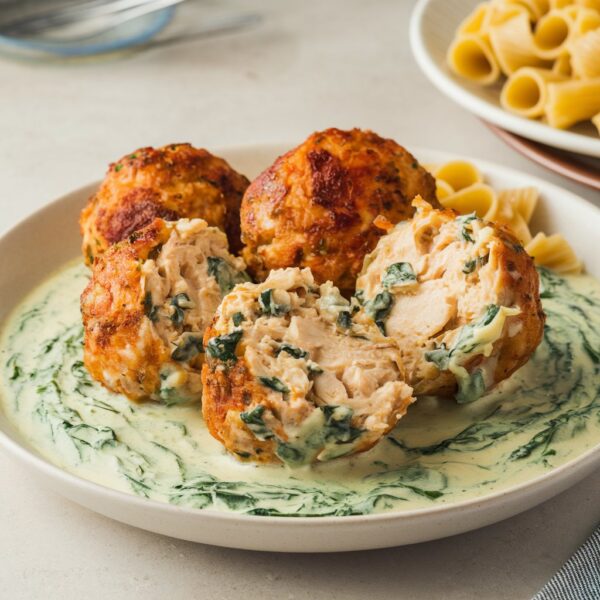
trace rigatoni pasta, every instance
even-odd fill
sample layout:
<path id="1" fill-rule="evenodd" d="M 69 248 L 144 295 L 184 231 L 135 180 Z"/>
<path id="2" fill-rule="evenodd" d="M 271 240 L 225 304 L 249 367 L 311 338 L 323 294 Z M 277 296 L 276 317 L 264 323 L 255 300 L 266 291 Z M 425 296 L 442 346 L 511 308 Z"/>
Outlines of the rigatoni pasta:
<path id="1" fill-rule="evenodd" d="M 581 35 L 599 28 L 600 26 L 600 9 L 597 10 L 585 8 L 580 6 L 576 6 L 573 12 L 574 20 L 574 25 L 573 29 L 575 37 Z"/>
<path id="2" fill-rule="evenodd" d="M 548 267 L 562 274 L 578 273 L 582 271 L 582 264 L 562 234 L 555 234 L 548 236 L 540 232 L 524 247 L 527 253 L 534 258 L 535 263 L 541 265 Z"/>
<path id="3" fill-rule="evenodd" d="M 502 106 L 515 113 L 530 118 L 541 117 L 544 113 L 548 100 L 548 82 L 564 81 L 566 77 L 551 70 L 527 67 L 523 67 L 511 75 L 503 87 L 500 99 Z"/>
<path id="4" fill-rule="evenodd" d="M 529 18 L 526 13 L 521 13 L 499 24 L 491 26 L 489 31 L 491 45 L 500 67 L 505 75 L 510 75 L 523 66 L 536 66 L 545 65 L 546 61 L 538 55 L 533 39 Z"/>
<path id="5" fill-rule="evenodd" d="M 599 134 L 600 134 L 600 112 L 593 117 L 591 118 L 592 122 L 597 129 Z"/>
<path id="6" fill-rule="evenodd" d="M 475 183 L 469 186 L 451 194 L 440 200 L 444 207 L 453 209 L 462 214 L 469 214 L 475 212 L 478 217 L 488 220 L 498 212 L 498 201 L 496 193 L 489 185 L 482 183 Z"/>
<path id="7" fill-rule="evenodd" d="M 451 46 L 448 52 L 448 61 L 452 69 L 462 77 L 483 85 L 489 85 L 497 81 L 500 76 L 500 69 L 496 58 L 488 42 L 484 37 L 474 34 L 465 34 L 456 39 Z"/>
<path id="8" fill-rule="evenodd" d="M 576 77 L 584 79 L 600 77 L 600 28 L 590 31 L 575 39 L 569 44 L 569 52 L 571 56 L 571 64 L 573 73 Z"/>
<path id="9" fill-rule="evenodd" d="M 557 128 L 567 128 L 581 121 L 592 119 L 600 110 L 600 77 L 594 79 L 578 80 L 572 80 L 556 83 L 549 83 L 548 88 L 548 101 L 545 108 L 545 114 L 548 124 Z"/>
<path id="10" fill-rule="evenodd" d="M 554 60 L 564 52 L 571 37 L 574 23 L 567 10 L 552 10 L 542 17 L 537 23 L 533 32 L 533 46 L 535 54 L 541 59 Z"/>
<path id="11" fill-rule="evenodd" d="M 506 110 L 527 118 L 540 119 L 555 128 L 568 128 L 582 121 L 592 120 L 598 130 L 600 107 L 600 0 L 491 0 L 478 5 L 461 23 L 447 55 L 449 67 L 457 74 L 481 85 L 493 85 L 504 79 L 500 94 L 500 103 Z M 443 193 L 447 197 L 450 191 L 444 188 Z"/>
<path id="12" fill-rule="evenodd" d="M 476 7 L 472 13 L 465 19 L 461 23 L 458 28 L 458 32 L 461 34 L 482 34 L 485 30 L 486 24 L 490 7 L 487 3 L 482 3 Z"/>
<path id="13" fill-rule="evenodd" d="M 459 160 L 454 160 L 435 167 L 432 172 L 437 181 L 443 181 L 447 183 L 454 192 L 458 191 L 475 184 L 483 181 L 483 176 L 476 166 L 467 161 Z"/>
<path id="14" fill-rule="evenodd" d="M 502 224 L 508 227 L 532 257 L 537 265 L 549 267 L 562 273 L 576 273 L 582 271 L 582 264 L 569 244 L 561 234 L 547 236 L 541 232 L 532 237 L 529 225 L 539 199 L 539 191 L 533 187 L 514 188 L 495 191 L 489 184 L 485 183 L 481 172 L 471 162 L 458 160 L 438 165 L 431 165 L 427 167 L 435 176 L 438 189 L 444 190 L 444 194 L 437 197 L 444 208 L 450 208 L 461 214 L 474 214 L 486 220 Z M 600 125 L 600 113 L 598 119 Z"/>

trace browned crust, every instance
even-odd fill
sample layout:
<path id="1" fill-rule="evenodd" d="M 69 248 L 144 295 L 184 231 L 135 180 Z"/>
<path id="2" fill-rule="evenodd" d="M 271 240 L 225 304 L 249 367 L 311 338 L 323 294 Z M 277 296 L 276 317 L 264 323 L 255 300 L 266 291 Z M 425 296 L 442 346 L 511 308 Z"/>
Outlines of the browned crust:
<path id="1" fill-rule="evenodd" d="M 533 259 L 526 252 L 515 236 L 504 225 L 492 224 L 499 236 L 504 243 L 498 257 L 499 266 L 502 277 L 502 288 L 512 287 L 512 293 L 521 310 L 521 314 L 511 318 L 520 320 L 522 324 L 521 331 L 511 338 L 505 336 L 499 340 L 494 350 L 498 350 L 499 358 L 494 377 L 496 382 L 504 380 L 527 362 L 541 341 L 543 336 L 546 316 L 542 308 L 539 290 L 539 275 L 535 267 Z M 517 273 L 521 276 L 515 281 L 511 274 Z"/>
<path id="2" fill-rule="evenodd" d="M 155 220 L 151 225 L 131 235 L 129 239 L 113 246 L 102 256 L 95 260 L 91 279 L 81 295 L 81 309 L 84 328 L 84 364 L 92 376 L 110 390 L 124 394 L 133 400 L 142 400 L 151 396 L 159 386 L 159 368 L 167 357 L 167 351 L 157 339 L 148 340 L 142 351 L 127 359 L 118 354 L 119 350 L 138 346 L 140 324 L 146 319 L 140 283 L 141 275 L 140 267 L 142 262 L 154 248 L 165 242 L 170 234 L 163 220 Z M 139 393 L 134 393 L 120 384 L 119 374 L 139 384 Z M 114 374 L 112 380 L 106 377 L 107 372 Z"/>
<path id="3" fill-rule="evenodd" d="M 243 423 L 240 418 L 240 413 L 260 404 L 266 405 L 266 395 L 250 372 L 243 357 L 238 355 L 236 362 L 224 362 L 214 359 L 207 355 L 202 371 L 203 396 L 202 407 L 203 416 L 210 434 L 240 459 L 263 463 L 274 462 L 278 460 L 275 454 L 275 445 L 273 441 L 262 441 L 255 438 L 253 434 Z M 239 429 L 244 429 L 252 440 L 252 448 L 249 456 L 241 455 L 231 428 L 233 421 Z M 218 334 L 211 325 L 205 333 L 204 342 L 206 346 L 211 338 Z"/>
<path id="4" fill-rule="evenodd" d="M 247 179 L 230 167 L 227 162 L 204 149 L 195 148 L 188 144 L 173 144 L 156 149 L 151 147 L 141 148 L 110 165 L 104 181 L 82 212 L 80 218 L 80 229 L 84 237 L 83 252 L 87 263 L 91 264 L 93 257 L 102 253 L 112 244 L 123 239 L 132 232 L 148 224 L 157 216 L 171 221 L 180 218 L 203 218 L 211 225 L 219 227 L 227 233 L 232 252 L 237 252 L 241 247 L 239 224 L 239 211 L 243 194 L 249 183 Z"/>
<path id="5" fill-rule="evenodd" d="M 271 269 L 290 267 L 310 267 L 317 282 L 332 281 L 343 290 L 352 290 L 365 255 L 372 250 L 383 233 L 373 222 L 379 214 L 394 223 L 410 218 L 415 213 L 410 201 L 418 194 L 435 206 L 439 206 L 435 193 L 435 180 L 409 152 L 392 140 L 383 138 L 370 131 L 329 129 L 313 134 L 299 146 L 280 157 L 251 183 L 244 196 L 241 211 L 242 238 L 245 244 L 243 255 L 252 273 L 259 279 L 264 279 Z"/>

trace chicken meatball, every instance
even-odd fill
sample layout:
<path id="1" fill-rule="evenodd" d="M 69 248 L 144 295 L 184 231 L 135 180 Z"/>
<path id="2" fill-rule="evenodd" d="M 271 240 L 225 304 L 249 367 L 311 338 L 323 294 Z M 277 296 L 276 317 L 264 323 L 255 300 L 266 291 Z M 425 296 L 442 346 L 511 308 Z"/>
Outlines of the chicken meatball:
<path id="1" fill-rule="evenodd" d="M 241 212 L 242 241 L 245 245 L 243 255 L 250 271 L 259 280 L 263 280 L 271 269 L 290 267 L 310 267 L 318 284 L 330 280 L 345 293 L 353 289 L 365 255 L 373 249 L 382 233 L 372 222 L 380 214 L 395 223 L 411 217 L 414 211 L 410 201 L 418 194 L 436 206 L 435 180 L 409 152 L 392 140 L 383 138 L 370 131 L 329 129 L 313 134 L 299 146 L 279 158 L 250 185 L 243 198 Z"/>
<path id="2" fill-rule="evenodd" d="M 121 393 L 134 400 L 154 400 L 169 404 L 199 400 L 201 396 L 201 368 L 203 361 L 203 334 L 224 294 L 228 293 L 237 282 L 248 281 L 243 260 L 228 254 L 226 234 L 199 219 L 166 222 L 158 218 L 148 226 L 130 235 L 128 239 L 113 246 L 95 261 L 91 279 L 80 298 L 84 329 L 84 363 L 91 375 L 111 391 Z"/>
<path id="3" fill-rule="evenodd" d="M 330 282 L 317 286 L 309 269 L 289 268 L 272 272 L 264 283 L 239 285 L 224 298 L 204 338 L 206 358 L 202 373 L 204 387 L 203 414 L 210 432 L 239 458 L 260 462 L 280 461 L 293 466 L 331 459 L 367 450 L 379 441 L 402 417 L 413 400 L 411 388 L 402 381 L 402 371 L 398 349 L 394 341 L 383 337 L 369 321 L 363 324 L 354 322 L 354 314 L 359 307 L 350 304 Z"/>
<path id="4" fill-rule="evenodd" d="M 418 395 L 455 395 L 459 403 L 474 401 L 525 363 L 541 341 L 545 318 L 539 297 L 539 278 L 533 262 L 513 235 L 503 226 L 483 221 L 474 214 L 459 216 L 452 210 L 435 210 L 420 198 L 414 201 L 417 211 L 413 219 L 400 223 L 381 239 L 373 252 L 366 257 L 364 267 L 357 281 L 357 296 L 364 306 L 364 311 L 380 328 L 382 332 L 396 340 L 401 350 L 408 381 Z"/>
<path id="5" fill-rule="evenodd" d="M 100 255 L 111 245 L 124 239 L 133 232 L 149 224 L 157 217 L 172 221 L 182 218 L 201 218 L 226 232 L 232 252 L 240 251 L 239 212 L 242 196 L 249 183 L 245 177 L 231 168 L 226 161 L 213 155 L 206 150 L 194 148 L 189 144 L 174 144 L 156 149 L 149 147 L 140 149 L 111 164 L 103 183 L 81 213 L 80 227 L 83 238 L 82 250 L 87 264 L 92 264 L 95 257 Z"/>

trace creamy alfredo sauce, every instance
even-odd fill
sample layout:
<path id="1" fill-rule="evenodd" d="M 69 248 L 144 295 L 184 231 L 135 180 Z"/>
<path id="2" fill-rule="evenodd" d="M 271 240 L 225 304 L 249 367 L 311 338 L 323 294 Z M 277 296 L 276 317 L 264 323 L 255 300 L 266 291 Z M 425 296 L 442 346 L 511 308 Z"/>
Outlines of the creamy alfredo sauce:
<path id="1" fill-rule="evenodd" d="M 171 503 L 199 508 L 207 507 L 260 515 L 318 516 L 358 514 L 429 507 L 480 496 L 536 476 L 573 459 L 600 442 L 600 283 L 587 275 L 562 278 L 542 270 L 543 302 L 547 317 L 545 337 L 531 361 L 489 395 L 469 405 L 459 405 L 448 399 L 423 398 L 411 407 L 396 429 L 374 449 L 356 457 L 292 470 L 283 466 L 261 466 L 237 463 L 206 430 L 199 407 L 164 406 L 155 403 L 135 404 L 106 390 L 90 379 L 82 363 L 82 329 L 78 299 L 89 275 L 82 265 L 70 265 L 33 292 L 10 318 L 0 341 L 2 408 L 25 439 L 46 458 L 69 471 L 106 486 Z"/>

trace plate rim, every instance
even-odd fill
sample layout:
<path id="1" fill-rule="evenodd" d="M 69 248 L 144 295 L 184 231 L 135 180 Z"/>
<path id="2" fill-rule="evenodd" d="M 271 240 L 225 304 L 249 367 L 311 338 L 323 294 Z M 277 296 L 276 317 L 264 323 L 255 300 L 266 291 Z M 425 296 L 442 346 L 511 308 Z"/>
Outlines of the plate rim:
<path id="1" fill-rule="evenodd" d="M 297 530 L 301 527 L 332 527 L 346 524 L 346 529 L 379 524 L 402 524 L 425 517 L 450 517 L 466 510 L 486 509 L 489 513 L 502 506 L 504 502 L 526 497 L 528 492 L 544 491 L 542 498 L 520 509 L 512 510 L 509 515 L 489 520 L 488 524 L 507 518 L 548 499 L 574 484 L 600 466 L 600 442 L 575 458 L 536 477 L 493 492 L 461 501 L 401 511 L 392 511 L 374 514 L 318 517 L 260 516 L 208 508 L 200 509 L 144 498 L 91 481 L 60 467 L 36 452 L 13 424 L 16 440 L 0 428 L 0 448 L 34 471 L 51 479 L 60 481 L 62 485 L 120 505 L 167 514 L 184 516 L 195 522 L 228 523 L 275 528 L 283 525 Z M 526 178 L 535 186 L 548 189 L 554 194 L 561 194 L 567 204 L 574 203 L 600 222 L 600 208 L 573 192 L 543 179 L 503 165 L 447 151 L 415 147 L 410 150 L 423 162 L 429 162 L 466 159 L 473 162 L 485 173 L 492 176 Z M 57 206 L 77 197 L 86 198 L 99 182 L 93 182 L 77 188 L 43 205 L 19 220 L 0 235 L 1 243 L 47 211 L 56 210 Z M 296 144 L 266 143 L 241 144 L 215 148 L 214 152 L 234 163 L 235 156 L 259 149 L 270 152 L 274 157 Z M 381 547 L 374 544 L 357 544 L 355 549 Z M 462 532 L 481 526 L 476 524 L 459 528 Z M 222 545 L 238 548 L 242 546 L 227 542 Z M 436 537 L 423 537 L 422 541 Z M 9 316 L 16 304 L 10 308 Z M 0 327 L 6 322 L 3 318 Z"/>
<path id="2" fill-rule="evenodd" d="M 429 7 L 440 0 L 419 0 L 412 12 L 409 24 L 409 36 L 410 44 L 415 60 L 430 82 L 440 91 L 466 110 L 511 132 L 545 144 L 554 147 L 595 157 L 600 157 L 600 140 L 567 130 L 558 129 L 537 121 L 514 115 L 471 92 L 442 69 L 429 53 L 423 32 L 424 25 Z"/>
<path id="3" fill-rule="evenodd" d="M 598 176 L 590 175 L 585 168 L 578 165 L 563 166 L 563 162 L 567 164 L 567 159 L 562 159 L 557 154 L 562 151 L 555 148 L 551 148 L 533 140 L 527 139 L 490 122 L 483 120 L 481 121 L 500 139 L 508 146 L 524 157 L 551 172 L 562 176 L 570 180 L 595 190 L 600 190 L 600 173 Z M 543 148 L 549 148 L 547 154 Z"/>

